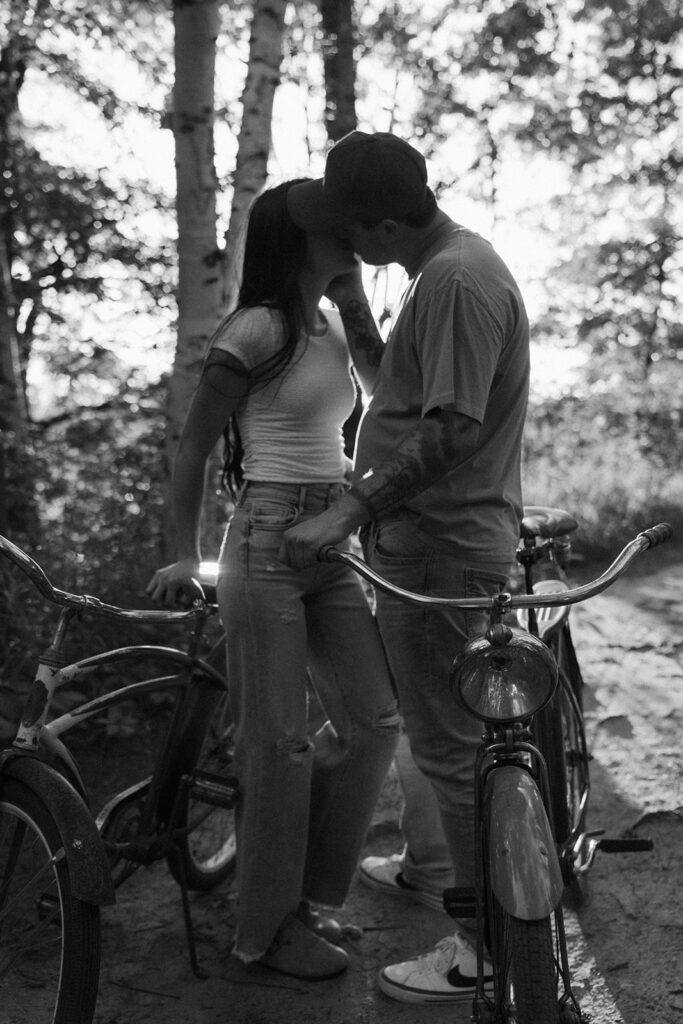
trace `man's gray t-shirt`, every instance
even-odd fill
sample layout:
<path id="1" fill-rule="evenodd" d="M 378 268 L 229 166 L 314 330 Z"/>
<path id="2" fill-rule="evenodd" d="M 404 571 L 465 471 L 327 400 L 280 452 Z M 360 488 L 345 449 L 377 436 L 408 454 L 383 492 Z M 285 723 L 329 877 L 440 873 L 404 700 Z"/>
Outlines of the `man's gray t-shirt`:
<path id="1" fill-rule="evenodd" d="M 439 233 L 414 273 L 388 341 L 373 394 L 361 424 L 356 448 L 354 478 L 359 481 L 391 458 L 403 438 L 414 431 L 430 409 L 445 408 L 466 415 L 482 425 L 477 452 L 430 487 L 385 516 L 409 515 L 417 530 L 441 544 L 487 559 L 506 561 L 514 555 L 522 508 L 521 481 L 521 443 L 528 393 L 529 361 L 529 327 L 522 297 L 512 275 L 487 241 L 458 225 Z"/>

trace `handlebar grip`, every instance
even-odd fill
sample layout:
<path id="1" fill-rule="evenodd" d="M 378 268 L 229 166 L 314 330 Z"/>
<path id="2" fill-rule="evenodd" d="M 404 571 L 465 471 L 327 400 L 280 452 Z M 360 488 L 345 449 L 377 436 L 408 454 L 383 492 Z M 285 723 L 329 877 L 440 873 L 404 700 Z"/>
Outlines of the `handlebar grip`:
<path id="1" fill-rule="evenodd" d="M 332 545 L 325 545 L 321 548 L 320 548 L 317 554 L 317 560 L 323 562 L 328 562 L 333 561 L 332 553 L 336 553 L 336 548 Z"/>
<path id="2" fill-rule="evenodd" d="M 654 841 L 650 838 L 614 839 L 604 838 L 599 840 L 597 844 L 601 852 L 610 853 L 644 852 L 651 851 L 654 847 Z"/>
<path id="3" fill-rule="evenodd" d="M 660 523 L 642 532 L 640 536 L 647 538 L 650 547 L 654 547 L 669 540 L 673 532 L 671 525 L 667 523 Z"/>

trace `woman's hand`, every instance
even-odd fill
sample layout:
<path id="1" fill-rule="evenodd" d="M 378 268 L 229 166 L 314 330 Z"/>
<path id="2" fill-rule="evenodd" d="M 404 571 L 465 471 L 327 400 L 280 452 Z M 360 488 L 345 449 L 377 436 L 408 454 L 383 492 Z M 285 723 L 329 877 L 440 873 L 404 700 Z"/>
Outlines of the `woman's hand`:
<path id="1" fill-rule="evenodd" d="M 180 606 L 189 607 L 194 599 L 202 596 L 202 590 L 198 582 L 199 568 L 199 562 L 193 558 L 185 558 L 156 571 L 146 589 L 146 593 L 155 601 L 169 608 Z"/>
<path id="2" fill-rule="evenodd" d="M 325 291 L 326 298 L 335 303 L 342 313 L 348 304 L 353 301 L 365 304 L 367 300 L 362 279 L 360 258 L 355 257 L 356 263 L 354 270 L 336 277 L 330 281 Z"/>

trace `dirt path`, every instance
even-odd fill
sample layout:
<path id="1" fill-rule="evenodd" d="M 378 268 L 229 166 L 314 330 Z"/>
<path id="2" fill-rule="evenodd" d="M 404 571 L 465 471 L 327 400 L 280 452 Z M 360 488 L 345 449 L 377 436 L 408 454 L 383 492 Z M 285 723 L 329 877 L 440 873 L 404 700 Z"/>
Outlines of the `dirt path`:
<path id="1" fill-rule="evenodd" d="M 680 911 L 683 837 L 683 766 L 679 744 L 683 718 L 683 588 L 666 549 L 650 557 L 649 571 L 620 582 L 615 589 L 592 602 L 591 619 L 583 609 L 575 613 L 575 637 L 588 688 L 587 720 L 594 757 L 591 823 L 619 836 L 627 829 L 656 840 L 653 853 L 599 857 L 589 879 L 588 900 L 568 922 L 577 988 L 594 1024 L 674 1024 L 683 1020 L 683 930 Z M 236 897 L 231 887 L 192 900 L 200 959 L 208 978 L 196 980 L 188 965 L 179 896 L 166 871 L 159 866 L 138 876 L 120 892 L 118 905 L 104 914 L 105 955 L 96 1024 L 403 1024 L 460 1024 L 468 1019 L 468 1007 L 409 1007 L 380 996 L 375 983 L 376 971 L 384 964 L 424 950 L 449 931 L 449 918 L 425 908 L 385 898 L 356 884 L 339 919 L 349 926 L 345 943 L 352 963 L 345 978 L 309 985 L 256 967 L 245 970 L 229 955 Z M 368 852 L 388 852 L 397 848 L 399 796 L 395 778 L 389 777 L 368 844 Z"/>

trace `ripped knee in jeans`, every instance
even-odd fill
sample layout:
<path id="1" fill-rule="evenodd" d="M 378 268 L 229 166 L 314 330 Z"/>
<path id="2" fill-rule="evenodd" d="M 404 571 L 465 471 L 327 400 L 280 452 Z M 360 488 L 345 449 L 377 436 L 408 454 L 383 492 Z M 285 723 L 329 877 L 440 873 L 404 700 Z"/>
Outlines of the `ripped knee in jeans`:
<path id="1" fill-rule="evenodd" d="M 396 702 L 392 700 L 392 703 L 379 710 L 376 716 L 371 720 L 371 726 L 381 732 L 387 732 L 398 735 L 401 727 L 401 719 Z"/>
<path id="2" fill-rule="evenodd" d="M 277 741 L 276 746 L 277 752 L 288 758 L 292 764 L 303 764 L 311 760 L 315 748 L 307 736 L 299 736 L 290 734 L 284 736 Z"/>

